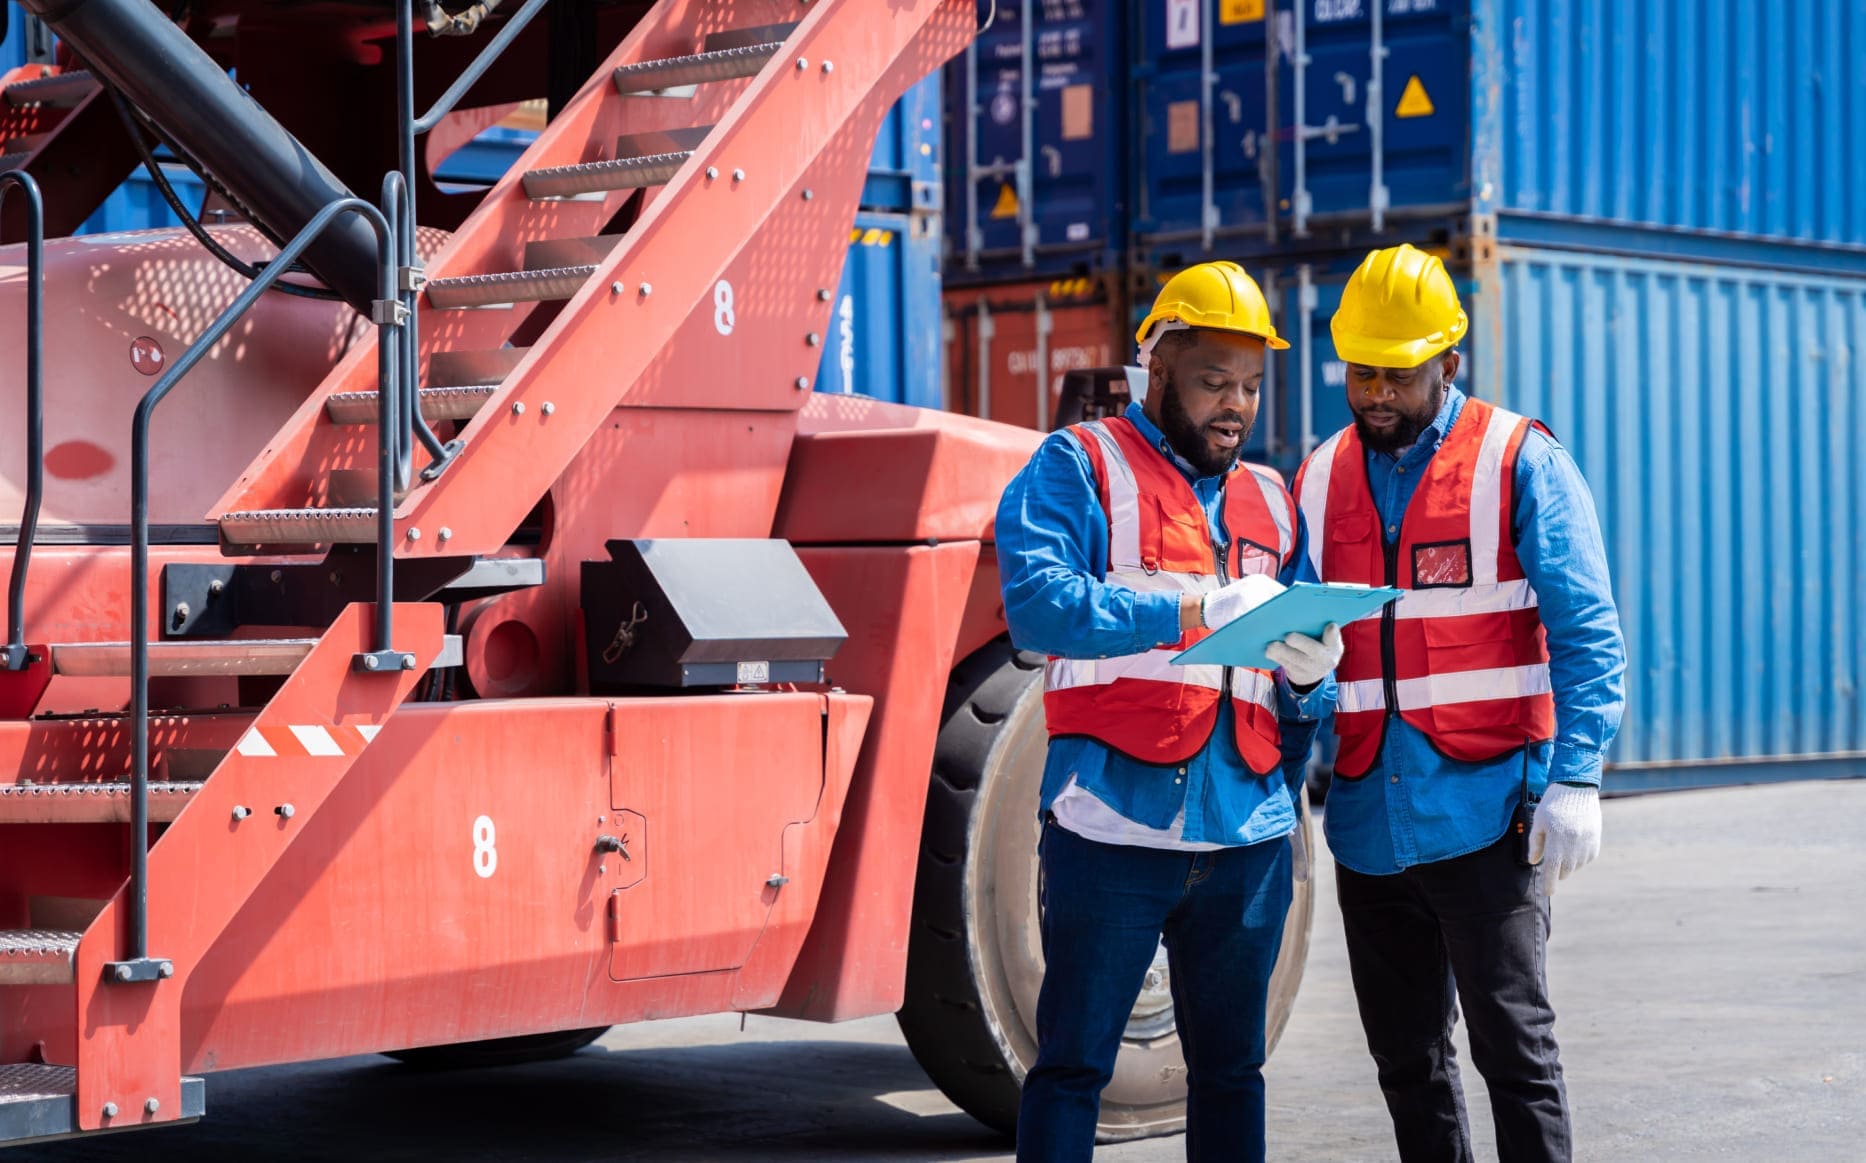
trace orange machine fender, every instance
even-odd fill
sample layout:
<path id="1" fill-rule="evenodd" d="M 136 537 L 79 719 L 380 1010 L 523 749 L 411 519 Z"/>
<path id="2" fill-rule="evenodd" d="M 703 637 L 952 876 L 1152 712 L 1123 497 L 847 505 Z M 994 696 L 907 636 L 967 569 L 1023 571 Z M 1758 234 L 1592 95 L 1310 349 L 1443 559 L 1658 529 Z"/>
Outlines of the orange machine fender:
<path id="1" fill-rule="evenodd" d="M 950 670 L 958 657 L 1004 631 L 989 533 L 1002 488 L 1028 458 L 1042 434 L 980 420 L 845 396 L 814 397 L 803 409 L 776 520 L 776 535 L 789 538 L 850 635 L 828 670 L 831 683 L 875 698 L 874 712 L 848 794 L 815 920 L 774 1013 L 829 1022 L 893 1011 L 902 1003 L 917 854 L 933 751 Z"/>

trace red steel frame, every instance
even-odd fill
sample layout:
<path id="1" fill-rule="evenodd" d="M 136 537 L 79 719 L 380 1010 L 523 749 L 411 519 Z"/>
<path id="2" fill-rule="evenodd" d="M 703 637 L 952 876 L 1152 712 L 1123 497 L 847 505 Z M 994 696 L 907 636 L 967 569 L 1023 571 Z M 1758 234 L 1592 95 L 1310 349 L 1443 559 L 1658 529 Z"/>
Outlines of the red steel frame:
<path id="1" fill-rule="evenodd" d="M 184 1073 L 698 1013 L 758 1009 L 830 1021 L 894 1010 L 901 1000 L 917 837 L 948 670 L 1005 628 L 989 541 L 992 503 L 1038 437 L 967 419 L 801 392 L 821 353 L 806 337 L 823 331 L 868 151 L 885 109 L 909 85 L 962 47 L 975 19 L 971 0 L 664 1 L 630 34 L 519 165 L 522 170 L 604 157 L 617 134 L 720 120 L 705 145 L 645 211 L 466 430 L 459 461 L 400 506 L 397 529 L 450 527 L 451 541 L 399 539 L 398 555 L 497 553 L 541 496 L 551 499 L 547 586 L 483 603 L 468 636 L 469 669 L 485 695 L 505 625 L 530 634 L 535 673 L 517 696 L 448 703 L 405 702 L 425 672 L 356 676 L 349 659 L 368 643 L 369 606 L 351 606 L 262 708 L 158 719 L 154 761 L 224 751 L 206 784 L 151 849 L 151 953 L 175 960 L 175 978 L 132 989 L 103 983 L 102 966 L 122 954 L 123 825 L 0 824 L 0 924 L 101 900 L 78 951 L 77 985 L 0 987 L 0 1060 L 77 1064 L 82 1127 L 118 1127 L 173 1118 Z M 606 538 L 674 535 L 788 538 L 850 633 L 823 689 L 619 698 L 583 694 L 575 563 L 599 558 Z M 324 421 L 325 395 L 373 388 L 373 338 L 352 349 L 212 511 L 319 503 L 332 469 L 359 466 L 371 443 Z M 513 175 L 500 184 L 430 264 L 430 277 L 521 268 L 525 240 L 595 234 L 629 194 L 585 202 L 529 203 Z M 619 98 L 608 80 L 615 65 L 691 51 L 705 32 L 802 16 L 775 68 L 690 99 Z M 128 601 L 158 599 L 128 586 L 121 550 L 69 548 L 45 555 L 68 569 L 29 591 L 29 635 L 38 640 L 121 639 Z M 121 778 L 127 747 L 120 717 L 0 723 L 0 782 Z M 499 345 L 534 308 L 422 314 L 423 353 Z M 396 610 L 397 648 L 433 660 L 441 647 L 440 606 L 407 603 Z M 174 699 L 235 696 L 231 679 L 173 686 Z M 714 289 L 723 278 L 737 290 L 731 334 L 716 325 Z M 293 749 L 291 727 L 316 727 L 339 751 Z M 82 701 L 96 688 L 59 678 L 46 703 Z M 165 548 L 154 563 L 216 560 L 208 549 Z M 121 688 L 105 682 L 97 706 L 121 705 Z"/>

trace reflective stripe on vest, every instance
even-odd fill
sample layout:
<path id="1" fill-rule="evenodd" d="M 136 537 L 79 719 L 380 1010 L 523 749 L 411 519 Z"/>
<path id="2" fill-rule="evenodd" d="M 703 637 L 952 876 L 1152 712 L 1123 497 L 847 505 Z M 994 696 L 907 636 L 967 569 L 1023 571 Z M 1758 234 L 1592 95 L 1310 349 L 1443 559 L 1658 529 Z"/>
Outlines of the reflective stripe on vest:
<path id="1" fill-rule="evenodd" d="M 1547 654 L 1534 591 L 1523 574 L 1510 537 L 1516 457 L 1531 421 L 1471 399 L 1429 463 L 1401 523 L 1390 576 L 1382 527 L 1367 481 L 1365 449 L 1352 425 L 1333 436 L 1313 453 L 1297 476 L 1298 503 L 1310 529 L 1310 562 L 1325 581 L 1396 585 L 1407 592 L 1383 615 L 1363 619 L 1344 628 L 1344 656 L 1338 668 L 1336 727 L 1342 743 L 1336 771 L 1350 777 L 1364 775 L 1378 758 L 1388 713 L 1396 713 L 1423 732 L 1437 749 L 1456 760 L 1478 761 L 1496 758 L 1525 744 L 1553 737 L 1554 719 Z M 1384 648 L 1390 639 L 1395 673 L 1384 671 Z"/>
<path id="2" fill-rule="evenodd" d="M 1194 756 L 1210 737 L 1227 669 L 1216 666 L 1174 666 L 1170 660 L 1209 632 L 1195 628 L 1175 643 L 1134 654 L 1102 659 L 1051 658 L 1046 667 L 1046 711 L 1051 735 L 1088 735 L 1144 762 L 1177 763 Z M 1109 565 L 1103 580 L 1144 592 L 1207 593 L 1221 586 L 1208 516 L 1182 474 L 1123 417 L 1074 426 L 1066 431 L 1088 453 L 1109 527 Z M 1277 573 L 1290 558 L 1294 543 L 1294 503 L 1272 470 L 1239 465 L 1227 478 L 1222 512 L 1230 543 L 1225 549 L 1229 574 Z M 1229 673 L 1239 750 L 1250 767 L 1261 775 L 1281 763 L 1275 682 L 1270 672 L 1233 668 Z"/>

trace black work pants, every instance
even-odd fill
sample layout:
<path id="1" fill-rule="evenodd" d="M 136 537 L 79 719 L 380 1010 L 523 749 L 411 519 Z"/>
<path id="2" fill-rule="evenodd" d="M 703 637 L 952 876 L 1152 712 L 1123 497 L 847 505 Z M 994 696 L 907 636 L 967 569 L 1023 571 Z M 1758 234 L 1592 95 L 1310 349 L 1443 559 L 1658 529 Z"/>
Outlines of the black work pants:
<path id="1" fill-rule="evenodd" d="M 1572 1159 L 1571 1128 L 1546 984 L 1545 953 L 1550 924 L 1549 902 L 1537 883 L 1538 870 L 1517 863 L 1514 839 L 1507 834 L 1498 843 L 1464 856 L 1410 868 L 1394 875 L 1368 876 L 1337 865 L 1338 895 L 1360 1015 L 1404 1162 L 1459 1163 L 1474 1159 L 1452 1039 L 1460 1001 L 1469 1022 L 1472 1060 L 1488 1085 L 1500 1159 L 1505 1162 Z"/>

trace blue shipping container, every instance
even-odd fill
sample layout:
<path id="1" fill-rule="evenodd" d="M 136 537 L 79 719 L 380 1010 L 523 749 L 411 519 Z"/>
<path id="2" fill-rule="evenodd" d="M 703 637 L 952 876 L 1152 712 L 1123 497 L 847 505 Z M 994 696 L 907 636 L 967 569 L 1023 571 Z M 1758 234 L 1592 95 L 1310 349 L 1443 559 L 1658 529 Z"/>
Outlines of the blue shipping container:
<path id="1" fill-rule="evenodd" d="M 9 3 L 5 5 L 8 18 L 6 36 L 0 43 L 0 71 L 9 70 L 28 63 L 29 55 L 27 20 L 18 3 Z"/>
<path id="2" fill-rule="evenodd" d="M 1857 452 L 1866 445 L 1866 280 L 1505 246 L 1487 273 L 1458 273 L 1473 336 L 1460 377 L 1468 391 L 1545 421 L 1575 457 L 1590 484 L 1601 521 L 1629 652 L 1626 719 L 1608 759 L 1607 789 L 1629 791 L 1774 779 L 1866 775 L 1866 497 Z M 1344 366 L 1334 359 L 1327 324 L 1339 295 L 1340 269 L 1320 272 L 1307 328 L 1296 309 L 1301 279 L 1288 269 L 1276 272 L 1275 287 L 1291 342 L 1271 419 L 1280 468 L 1293 469 L 1302 448 L 1301 352 L 1308 347 L 1310 444 L 1348 423 Z"/>
<path id="3" fill-rule="evenodd" d="M 940 244 L 938 215 L 895 215 L 865 212 L 857 214 L 842 277 L 834 299 L 815 390 L 823 392 L 860 394 L 899 403 L 934 408 L 942 407 L 942 373 Z"/>
<path id="4" fill-rule="evenodd" d="M 144 167 L 140 166 L 73 232 L 79 235 L 126 232 L 180 226 L 181 222 L 172 211 Z M 182 204 L 197 216 L 205 195 L 205 184 L 187 167 L 179 164 L 163 163 L 162 170 Z"/>
<path id="5" fill-rule="evenodd" d="M 953 280 L 986 281 L 1089 274 L 1119 264 L 1125 252 L 1127 164 L 1124 88 L 1124 6 L 1104 0 L 998 0 L 994 22 L 948 68 L 946 77 L 947 135 L 946 207 L 950 242 L 949 275 Z"/>
<path id="6" fill-rule="evenodd" d="M 913 211 L 937 212 L 941 210 L 943 86 L 943 74 L 937 70 L 914 85 L 889 110 L 878 133 L 860 203 L 863 209 L 901 213 Z"/>
<path id="7" fill-rule="evenodd" d="M 1137 126 L 1137 230 L 1150 245 L 1203 238 L 1207 225 L 1233 237 L 1229 251 L 1274 252 L 1264 221 L 1265 165 L 1275 157 L 1279 242 L 1373 218 L 1496 215 L 1497 238 L 1734 262 L 1771 260 L 1766 250 L 1743 251 L 1742 243 L 1847 248 L 1801 261 L 1838 274 L 1866 272 L 1866 92 L 1866 0 L 1707 9 L 1691 0 L 1583 0 L 1147 0 L 1137 8 L 1132 74 Z M 1267 61 L 1277 74 L 1275 111 L 1263 79 Z"/>

